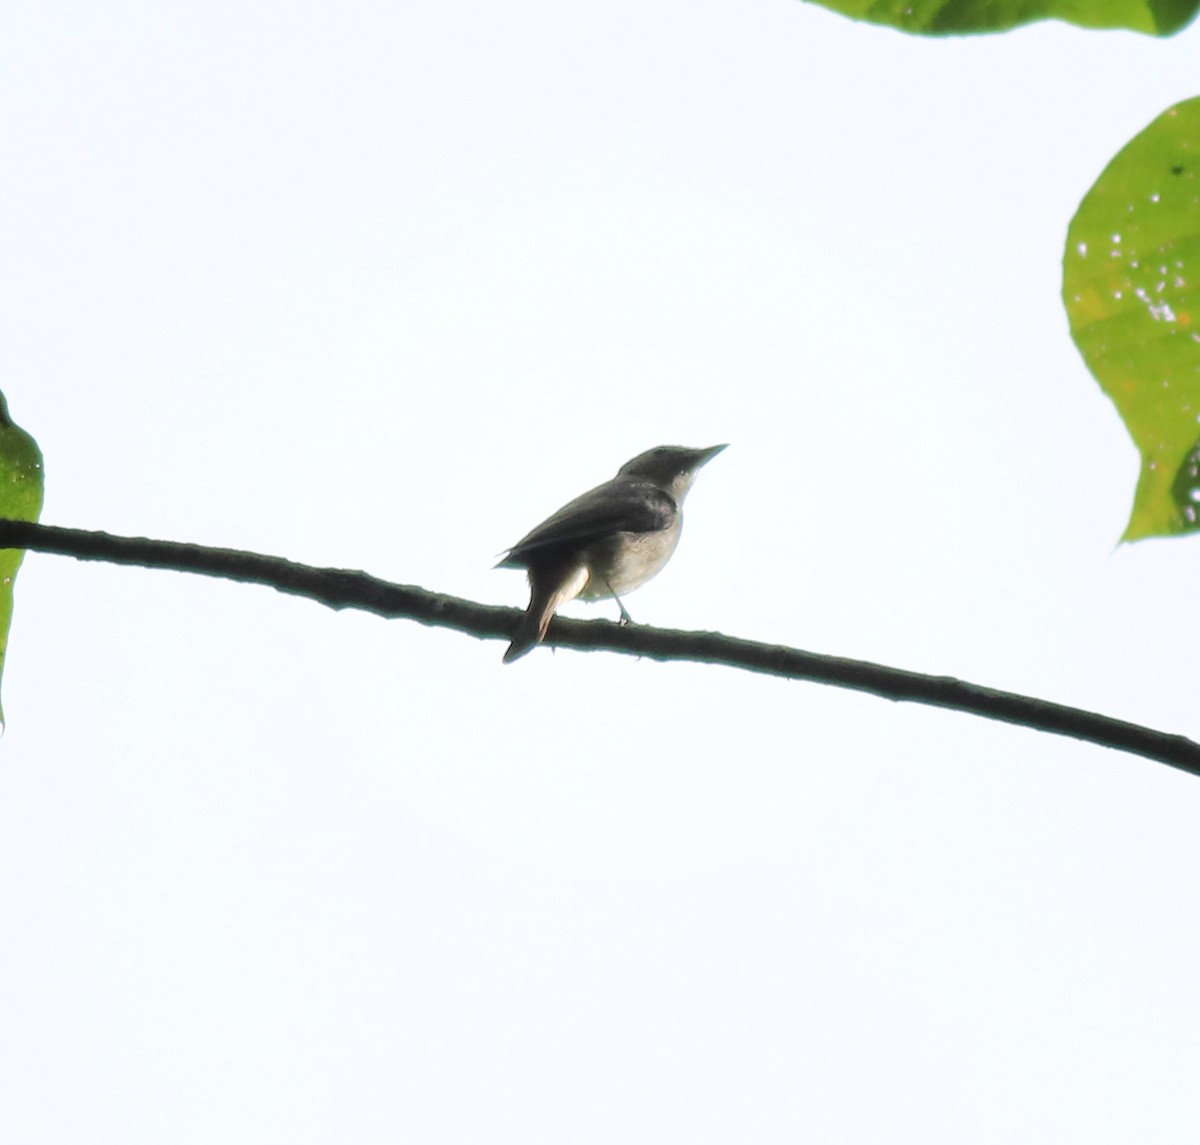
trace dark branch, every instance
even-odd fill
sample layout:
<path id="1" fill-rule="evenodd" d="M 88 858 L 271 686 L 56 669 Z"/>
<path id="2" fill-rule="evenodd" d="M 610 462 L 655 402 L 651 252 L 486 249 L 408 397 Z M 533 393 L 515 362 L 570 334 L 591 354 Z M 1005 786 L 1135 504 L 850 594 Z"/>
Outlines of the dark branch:
<path id="1" fill-rule="evenodd" d="M 835 685 L 898 701 L 912 701 L 957 710 L 1137 754 L 1200 776 L 1200 745 L 1186 738 L 1086 711 L 944 677 L 936 677 L 873 664 L 705 632 L 692 632 L 555 618 L 544 641 L 549 645 L 582 649 L 600 649 L 663 660 L 687 660 L 717 664 L 788 678 Z M 393 584 L 357 571 L 313 567 L 254 553 L 0 520 L 0 548 L 26 549 L 94 560 L 195 573 L 269 586 L 281 592 L 307 597 L 334 609 L 357 608 L 388 618 L 401 618 L 452 629 L 481 638 L 511 640 L 521 612 L 517 609 L 484 605 L 411 586 Z"/>

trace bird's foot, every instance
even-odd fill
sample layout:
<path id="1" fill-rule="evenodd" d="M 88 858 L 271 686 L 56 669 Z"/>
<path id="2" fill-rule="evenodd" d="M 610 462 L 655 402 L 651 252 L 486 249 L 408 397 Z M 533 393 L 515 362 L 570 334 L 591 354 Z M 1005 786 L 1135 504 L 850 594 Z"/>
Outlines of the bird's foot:
<path id="1" fill-rule="evenodd" d="M 612 588 L 606 579 L 604 582 L 610 594 L 617 604 L 620 611 L 619 626 L 623 627 L 633 623 L 632 618 L 620 598 Z"/>

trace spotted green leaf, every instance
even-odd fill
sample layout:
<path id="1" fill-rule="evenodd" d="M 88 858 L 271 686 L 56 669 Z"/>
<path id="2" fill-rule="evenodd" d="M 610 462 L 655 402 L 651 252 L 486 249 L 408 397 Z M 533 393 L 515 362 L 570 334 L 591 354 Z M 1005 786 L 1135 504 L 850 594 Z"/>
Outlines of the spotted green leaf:
<path id="1" fill-rule="evenodd" d="M 34 439 L 11 420 L 4 395 L 0 393 L 0 517 L 34 521 L 38 519 L 43 504 L 44 477 L 42 455 Z M 12 615 L 14 579 L 24 556 L 24 550 L 0 550 L 0 675 L 3 670 Z M 5 721 L 0 707 L 0 729 Z"/>
<path id="2" fill-rule="evenodd" d="M 1120 28 L 1158 36 L 1169 36 L 1187 25 L 1194 17 L 1198 6 L 1195 0 L 818 0 L 821 5 L 851 18 L 889 26 L 908 33 L 935 36 L 1002 32 L 1032 22 L 1055 19 L 1087 28 L 1104 29 Z"/>
<path id="3" fill-rule="evenodd" d="M 1200 528 L 1200 98 L 1172 106 L 1132 140 L 1111 161 L 1084 198 L 1069 228 L 1064 260 L 1063 295 L 1073 339 L 1103 391 L 1113 401 L 1141 456 L 1141 471 L 1124 540 L 1188 532 Z"/>

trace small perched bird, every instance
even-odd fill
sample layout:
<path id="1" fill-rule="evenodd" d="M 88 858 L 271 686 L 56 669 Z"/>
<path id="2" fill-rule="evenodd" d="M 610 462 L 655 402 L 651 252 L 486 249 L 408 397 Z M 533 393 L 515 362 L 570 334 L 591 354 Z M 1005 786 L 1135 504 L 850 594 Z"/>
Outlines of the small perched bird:
<path id="1" fill-rule="evenodd" d="M 682 505 L 701 467 L 726 448 L 725 444 L 699 449 L 663 445 L 641 454 L 623 465 L 614 478 L 566 504 L 509 549 L 496 568 L 526 568 L 531 590 L 530 604 L 503 659 L 506 663 L 519 659 L 541 641 L 557 608 L 577 597 L 587 600 L 616 598 L 624 624 L 631 620 L 620 598 L 643 584 L 664 568 L 676 547 L 682 529 Z"/>

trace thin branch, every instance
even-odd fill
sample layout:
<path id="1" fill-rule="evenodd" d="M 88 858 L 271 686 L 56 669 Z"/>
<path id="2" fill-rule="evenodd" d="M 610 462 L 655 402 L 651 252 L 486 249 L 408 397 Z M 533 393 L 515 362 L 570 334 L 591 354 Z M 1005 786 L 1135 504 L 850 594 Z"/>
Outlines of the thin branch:
<path id="1" fill-rule="evenodd" d="M 1200 776 L 1200 745 L 1186 738 L 1087 711 L 960 681 L 707 632 L 693 632 L 560 618 L 553 620 L 544 643 L 551 646 L 610 651 L 660 660 L 687 660 L 722 665 L 781 677 L 840 686 L 897 701 L 911 701 L 961 711 L 1136 754 Z M 0 519 L 0 548 L 25 549 L 94 560 L 195 573 L 272 587 L 279 591 L 308 598 L 335 609 L 358 608 L 388 618 L 403 618 L 488 639 L 511 640 L 521 612 L 517 609 L 485 605 L 412 586 L 394 584 L 356 571 L 307 566 L 280 558 L 240 551 L 61 528 Z"/>

